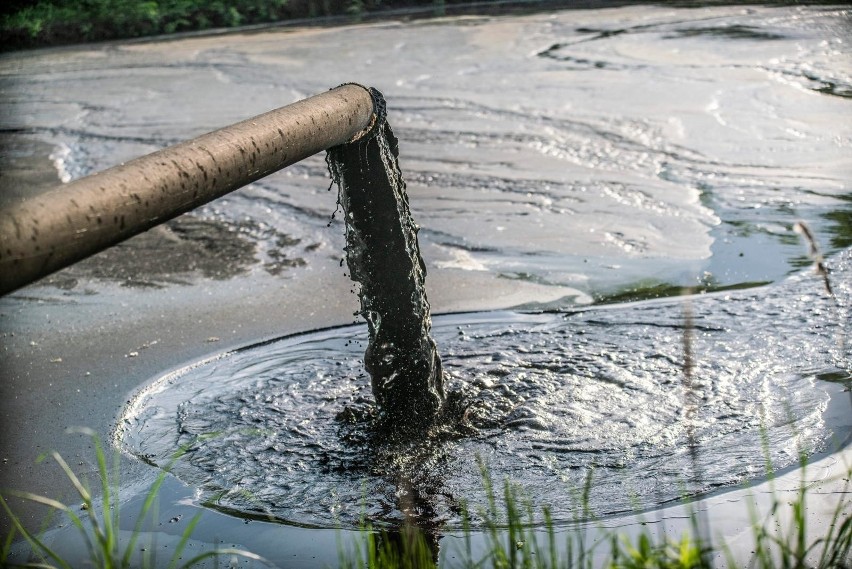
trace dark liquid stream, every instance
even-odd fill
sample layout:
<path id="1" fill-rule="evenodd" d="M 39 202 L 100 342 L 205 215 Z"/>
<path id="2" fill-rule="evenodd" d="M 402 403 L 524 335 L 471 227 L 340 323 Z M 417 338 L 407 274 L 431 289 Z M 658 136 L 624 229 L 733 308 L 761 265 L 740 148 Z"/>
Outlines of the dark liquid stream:
<path id="1" fill-rule="evenodd" d="M 383 422 L 395 432 L 412 432 L 435 423 L 441 413 L 445 398 L 444 384 L 441 361 L 431 334 L 430 308 L 425 291 L 426 270 L 417 241 L 418 227 L 411 216 L 405 184 L 398 162 L 398 142 L 386 120 L 384 100 L 378 91 L 371 89 L 378 112 L 372 128 L 357 140 L 329 149 L 327 159 L 332 178 L 339 188 L 339 201 L 345 217 L 346 233 L 346 256 L 351 278 L 360 284 L 360 314 L 368 324 L 369 340 L 364 359 L 365 366 L 371 377 L 372 388 Z"/>

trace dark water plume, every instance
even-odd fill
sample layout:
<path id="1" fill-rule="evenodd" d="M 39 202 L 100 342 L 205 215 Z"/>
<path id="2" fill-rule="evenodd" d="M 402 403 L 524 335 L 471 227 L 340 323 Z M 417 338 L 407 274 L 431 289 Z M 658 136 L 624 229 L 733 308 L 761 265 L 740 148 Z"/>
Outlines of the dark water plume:
<path id="1" fill-rule="evenodd" d="M 425 292 L 426 271 L 417 240 L 418 227 L 411 216 L 405 184 L 398 162 L 398 142 L 386 119 L 385 100 L 377 90 L 370 89 L 377 112 L 370 130 L 355 140 L 328 150 L 327 161 L 332 178 L 339 188 L 339 203 L 344 213 L 346 232 L 346 257 L 351 278 L 359 284 L 360 314 L 368 324 L 369 341 L 364 358 L 365 366 L 371 377 L 372 389 L 383 419 L 397 430 L 410 431 L 435 422 L 442 410 L 445 396 L 441 361 L 430 333 L 431 325 L 430 307 Z"/>

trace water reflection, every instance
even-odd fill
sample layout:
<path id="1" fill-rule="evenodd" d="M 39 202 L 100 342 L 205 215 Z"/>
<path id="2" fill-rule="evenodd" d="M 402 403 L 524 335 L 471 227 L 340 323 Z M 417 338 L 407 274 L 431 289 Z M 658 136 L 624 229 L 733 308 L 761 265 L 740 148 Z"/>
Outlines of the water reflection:
<path id="1" fill-rule="evenodd" d="M 825 449 L 832 432 L 820 416 L 827 399 L 820 382 L 849 382 L 849 349 L 835 333 L 849 324 L 848 299 L 839 308 L 821 297 L 821 286 L 804 273 L 778 287 L 735 290 L 777 280 L 812 263 L 791 228 L 797 219 L 809 221 L 833 258 L 833 269 L 848 298 L 849 230 L 849 11 L 844 8 L 740 6 L 686 11 L 634 3 L 618 10 L 565 12 L 527 16 L 264 33 L 7 55 L 0 62 L 2 147 L 30 154 L 0 157 L 4 188 L 26 179 L 44 186 L 44 172 L 73 178 L 354 79 L 385 91 L 402 145 L 402 158 L 432 277 L 483 274 L 512 283 L 572 287 L 609 303 L 676 294 L 684 285 L 721 293 L 696 299 L 696 377 L 705 414 L 697 416 L 706 480 L 695 480 L 699 492 L 763 475 L 758 433 L 765 424 L 775 465 L 793 464 L 799 448 Z M 161 466 L 174 449 L 195 442 L 176 473 L 214 507 L 235 516 L 313 527 L 356 526 L 362 515 L 393 529 L 417 522 L 437 533 L 458 523 L 460 495 L 474 505 L 486 502 L 474 456 L 483 456 L 501 478 L 522 479 L 533 495 L 556 500 L 560 519 L 573 519 L 578 507 L 567 495 L 595 471 L 594 513 L 602 516 L 677 499 L 689 461 L 679 393 L 684 313 L 678 302 L 656 301 L 568 314 L 511 314 L 448 316 L 438 321 L 453 388 L 476 400 L 475 431 L 444 440 L 440 457 L 413 451 L 401 464 L 376 457 L 364 433 L 371 404 L 363 368 L 364 330 L 349 328 L 259 345 L 182 370 L 144 393 L 129 411 L 123 445 L 142 459 Z M 326 228 L 335 206 L 322 160 L 309 160 L 198 212 L 205 219 L 237 233 L 247 219 L 271 231 L 240 233 L 239 260 L 254 246 L 305 261 L 280 274 L 304 280 L 330 251 L 342 252 L 342 227 Z M 135 242 L 156 257 L 173 244 L 164 239 L 153 247 Z M 280 235 L 300 244 L 275 247 Z M 571 309 L 569 297 L 548 308 Z"/>
<path id="2" fill-rule="evenodd" d="M 832 250 L 840 250 L 852 247 L 852 206 L 823 213 L 822 217 L 828 221 L 828 230 L 830 234 L 830 246 Z M 839 197 L 846 202 L 852 202 L 852 194 L 841 196 Z"/>

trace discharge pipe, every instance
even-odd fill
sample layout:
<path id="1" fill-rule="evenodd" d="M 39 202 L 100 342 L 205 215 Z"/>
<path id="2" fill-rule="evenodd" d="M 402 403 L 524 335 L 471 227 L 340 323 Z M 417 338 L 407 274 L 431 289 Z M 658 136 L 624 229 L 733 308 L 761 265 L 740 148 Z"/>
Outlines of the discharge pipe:
<path id="1" fill-rule="evenodd" d="M 8 293 L 157 225 L 323 150 L 355 140 L 370 129 L 376 117 L 372 94 L 365 87 L 355 84 L 346 84 L 326 92 L 60 186 L 11 206 L 0 211 L 0 295 Z"/>

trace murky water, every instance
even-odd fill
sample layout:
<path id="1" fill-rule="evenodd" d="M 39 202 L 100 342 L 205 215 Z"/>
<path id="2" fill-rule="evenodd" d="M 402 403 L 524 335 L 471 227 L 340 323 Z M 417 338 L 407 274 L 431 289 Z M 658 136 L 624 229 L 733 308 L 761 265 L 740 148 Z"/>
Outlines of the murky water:
<path id="1" fill-rule="evenodd" d="M 45 170 L 68 180 L 352 80 L 380 88 L 387 98 L 430 281 L 456 283 L 444 302 L 458 309 L 463 287 L 481 287 L 482 305 L 495 290 L 518 289 L 513 304 L 566 311 L 554 314 L 503 312 L 438 317 L 434 331 L 449 376 L 447 385 L 470 400 L 469 429 L 445 435 L 441 445 L 389 449 L 377 443 L 365 426 L 373 408 L 363 367 L 364 327 L 340 328 L 258 345 L 196 364 L 159 380 L 135 401 L 122 428 L 127 450 L 160 466 L 176 448 L 190 445 L 174 471 L 220 510 L 308 525 L 354 524 L 364 508 L 372 519 L 392 522 L 413 508 L 430 520 L 457 523 L 460 499 L 482 505 L 477 455 L 489 465 L 495 478 L 519 479 L 534 497 L 552 496 L 558 519 L 571 518 L 577 505 L 572 493 L 594 468 L 593 510 L 600 515 L 642 508 L 763 474 L 760 434 L 765 431 L 775 466 L 793 464 L 799 449 L 826 449 L 832 428 L 823 424 L 824 382 L 850 379 L 849 348 L 840 344 L 848 317 L 852 226 L 852 67 L 850 10 L 836 7 L 724 7 L 685 9 L 638 5 L 615 9 L 284 31 L 3 55 L 0 60 L 3 201 L 48 186 Z M 336 205 L 321 156 L 247 187 L 169 225 L 54 277 L 66 296 L 101 294 L 106 305 L 129 301 L 103 281 L 170 288 L 241 275 L 241 284 L 285 284 L 343 257 L 343 223 L 328 224 Z M 784 279 L 812 263 L 792 225 L 800 219 L 809 223 L 833 266 L 839 305 L 823 294 L 819 280 L 807 273 Z M 671 295 L 686 286 L 699 290 L 750 288 L 692 298 L 695 326 L 690 335 L 681 299 L 572 312 L 580 304 Z M 684 337 L 694 342 L 694 390 L 684 389 Z M 686 451 L 690 431 L 701 444 L 697 466 Z M 168 252 L 183 260 L 150 264 Z M 212 253 L 207 264 L 183 261 Z"/>
<path id="2" fill-rule="evenodd" d="M 801 276 L 772 287 L 662 302 L 647 302 L 567 313 L 522 314 L 501 312 L 445 316 L 435 319 L 435 339 L 442 348 L 450 392 L 463 393 L 468 403 L 468 427 L 438 438 L 406 444 L 389 443 L 383 431 L 372 437 L 369 422 L 376 412 L 362 357 L 367 335 L 363 326 L 344 327 L 263 343 L 192 365 L 159 379 L 129 407 L 121 433 L 129 452 L 163 467 L 179 447 L 187 451 L 172 467 L 180 479 L 204 490 L 204 502 L 243 515 L 319 526 L 356 525 L 363 514 L 374 521 L 398 521 L 415 512 L 423 522 L 458 522 L 463 501 L 475 512 L 487 507 L 479 464 L 486 464 L 495 480 L 512 479 L 540 504 L 551 504 L 556 520 L 577 517 L 584 478 L 592 471 L 595 483 L 589 508 L 599 516 L 645 508 L 766 474 L 768 461 L 776 470 L 797 463 L 800 454 L 828 449 L 834 434 L 821 418 L 829 397 L 817 381 L 849 381 L 848 308 L 852 295 L 852 258 L 846 254 L 832 269 L 840 290 L 836 299 L 825 294 L 818 276 Z M 694 347 L 691 378 L 685 376 L 685 341 Z M 689 457 L 690 436 L 699 450 L 697 463 Z M 690 311 L 693 325 L 686 324 L 685 310 Z"/>
<path id="3" fill-rule="evenodd" d="M 690 9 L 638 6 L 596 11 L 569 11 L 520 17 L 459 19 L 238 35 L 0 57 L 3 108 L 0 123 L 10 146 L 32 140 L 44 141 L 62 179 L 73 178 L 348 81 L 379 87 L 388 100 L 427 263 L 439 269 L 485 273 L 554 287 L 563 306 L 627 289 L 655 285 L 727 286 L 775 280 L 802 264 L 801 251 L 789 228 L 796 219 L 806 219 L 831 251 L 851 244 L 849 199 L 852 67 L 848 41 L 851 25 L 849 11 L 838 7 L 793 8 L 729 7 Z M 289 276 L 342 246 L 342 231 L 325 227 L 335 206 L 320 157 L 304 162 L 202 209 L 197 215 L 236 227 L 247 219 L 265 229 L 248 235 L 257 245 L 253 253 L 259 270 L 277 255 L 302 259 L 306 264 L 282 269 Z M 293 249 L 275 247 L 275 234 L 301 240 Z"/>

